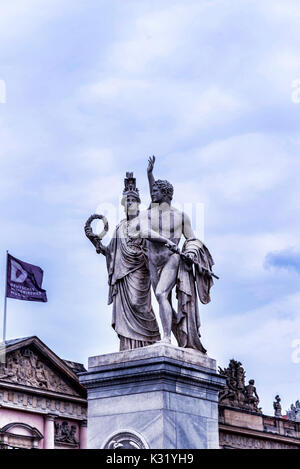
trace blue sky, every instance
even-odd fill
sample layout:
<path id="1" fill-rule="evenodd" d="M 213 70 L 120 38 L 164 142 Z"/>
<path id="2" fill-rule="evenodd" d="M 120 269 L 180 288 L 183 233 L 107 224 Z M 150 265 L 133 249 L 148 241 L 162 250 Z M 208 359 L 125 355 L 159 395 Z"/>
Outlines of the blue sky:
<path id="1" fill-rule="evenodd" d="M 146 175 L 147 156 L 157 155 L 156 177 L 170 180 L 175 186 L 174 203 L 203 203 L 205 213 L 204 226 L 205 240 L 215 259 L 215 271 L 222 277 L 213 288 L 211 304 L 201 308 L 203 344 L 223 368 L 232 357 L 243 362 L 248 379 L 254 377 L 265 413 L 272 413 L 273 396 L 280 393 L 284 410 L 299 397 L 300 365 L 295 344 L 300 340 L 299 241 L 300 106 L 295 99 L 295 80 L 300 79 L 300 9 L 297 1 L 215 0 L 151 0 L 76 0 L 12 0 L 0 9 L 0 78 L 6 85 L 6 104 L 0 104 L 0 173 L 1 263 L 3 280 L 6 248 L 14 256 L 42 267 L 49 301 L 46 305 L 8 300 L 8 338 L 37 335 L 61 357 L 86 363 L 88 356 L 117 351 L 118 341 L 111 327 L 111 309 L 107 305 L 107 280 L 104 258 L 97 256 L 83 233 L 83 226 L 89 215 L 104 208 L 109 203 L 119 205 L 125 171 L 134 171 L 144 204 L 149 202 Z"/>

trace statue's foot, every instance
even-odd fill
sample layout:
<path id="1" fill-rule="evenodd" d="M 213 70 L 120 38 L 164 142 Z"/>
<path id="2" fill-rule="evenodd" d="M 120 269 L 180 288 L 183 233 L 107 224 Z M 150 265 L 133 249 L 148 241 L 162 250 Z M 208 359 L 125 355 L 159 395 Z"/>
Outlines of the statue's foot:
<path id="1" fill-rule="evenodd" d="M 162 338 L 160 341 L 159 341 L 156 343 L 163 344 L 171 344 L 171 338 L 167 337 Z"/>

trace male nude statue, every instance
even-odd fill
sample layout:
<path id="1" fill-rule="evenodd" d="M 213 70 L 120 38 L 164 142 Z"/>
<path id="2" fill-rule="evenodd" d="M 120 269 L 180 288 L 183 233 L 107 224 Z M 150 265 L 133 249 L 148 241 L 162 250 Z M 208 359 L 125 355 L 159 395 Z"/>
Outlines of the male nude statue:
<path id="1" fill-rule="evenodd" d="M 159 311 L 163 332 L 161 343 L 171 343 L 171 338 L 173 311 L 171 300 L 171 296 L 172 290 L 176 284 L 180 258 L 178 245 L 183 234 L 186 239 L 196 239 L 192 229 L 189 217 L 184 213 L 171 206 L 173 194 L 173 187 L 168 181 L 154 180 L 153 171 L 155 160 L 155 156 L 149 158 L 148 165 L 148 176 L 150 191 L 152 202 L 148 210 L 140 214 L 138 227 L 136 225 L 130 227 L 130 237 L 140 236 L 148 239 L 148 257 L 151 281 L 154 292 L 159 305 Z M 193 260 L 193 254 L 186 254 Z"/>

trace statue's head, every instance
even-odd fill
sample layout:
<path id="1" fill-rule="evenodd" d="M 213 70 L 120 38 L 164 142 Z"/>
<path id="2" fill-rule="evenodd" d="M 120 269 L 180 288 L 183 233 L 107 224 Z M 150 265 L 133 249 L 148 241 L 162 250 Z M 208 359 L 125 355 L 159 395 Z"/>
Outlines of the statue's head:
<path id="1" fill-rule="evenodd" d="M 133 173 L 126 172 L 126 177 L 124 181 L 124 185 L 125 187 L 123 193 L 123 197 L 121 203 L 124 207 L 126 215 L 130 215 L 132 216 L 137 215 L 139 210 L 139 206 L 141 202 L 139 195 L 139 191 L 136 186 L 136 180 L 133 176 Z"/>
<path id="2" fill-rule="evenodd" d="M 173 196 L 174 190 L 172 184 L 165 180 L 157 180 L 153 185 L 151 194 L 152 202 L 156 203 L 160 203 L 164 202 L 171 203 Z"/>
<path id="3" fill-rule="evenodd" d="M 136 215 L 137 217 L 139 210 L 139 206 L 141 202 L 139 198 L 135 195 L 131 194 L 127 194 L 129 195 L 123 196 L 121 204 L 124 206 L 125 214 L 128 215 Z"/>
<path id="4" fill-rule="evenodd" d="M 252 379 L 250 380 L 249 381 L 249 385 L 254 385 L 255 383 L 256 382 Z"/>

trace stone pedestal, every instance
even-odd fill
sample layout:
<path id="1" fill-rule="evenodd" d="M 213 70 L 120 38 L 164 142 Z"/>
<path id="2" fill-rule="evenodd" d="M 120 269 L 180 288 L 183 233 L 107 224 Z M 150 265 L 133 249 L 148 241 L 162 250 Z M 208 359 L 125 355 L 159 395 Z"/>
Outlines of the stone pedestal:
<path id="1" fill-rule="evenodd" d="M 206 449 L 219 448 L 218 425 L 218 392 L 223 388 L 225 381 L 216 371 L 216 361 L 195 350 L 179 348 L 174 345 L 158 344 L 138 349 L 93 357 L 89 359 L 88 372 L 80 374 L 80 382 L 88 389 L 88 449 L 110 448 L 191 449 Z"/>

